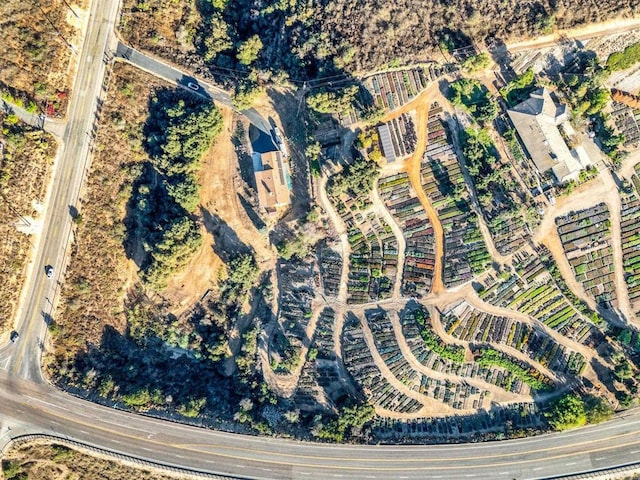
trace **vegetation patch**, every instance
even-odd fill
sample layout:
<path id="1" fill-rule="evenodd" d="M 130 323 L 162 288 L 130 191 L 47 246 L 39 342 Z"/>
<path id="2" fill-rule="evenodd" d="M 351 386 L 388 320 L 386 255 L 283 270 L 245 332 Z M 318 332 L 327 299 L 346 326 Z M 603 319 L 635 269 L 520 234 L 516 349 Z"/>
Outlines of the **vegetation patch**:
<path id="1" fill-rule="evenodd" d="M 43 203 L 50 174 L 50 169 L 57 146 L 53 138 L 48 134 L 23 123 L 15 116 L 0 113 L 0 215 L 3 220 L 0 224 L 0 331 L 8 330 L 14 315 L 16 306 L 25 277 L 29 254 L 33 245 L 29 235 L 18 230 L 31 228 L 35 217 L 39 216 L 36 208 Z"/>

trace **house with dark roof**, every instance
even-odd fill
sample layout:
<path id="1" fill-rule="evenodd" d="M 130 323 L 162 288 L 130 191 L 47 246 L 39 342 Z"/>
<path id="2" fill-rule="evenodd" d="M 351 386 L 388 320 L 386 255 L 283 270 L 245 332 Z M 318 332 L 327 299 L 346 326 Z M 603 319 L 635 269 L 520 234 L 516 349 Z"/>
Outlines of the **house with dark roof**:
<path id="1" fill-rule="evenodd" d="M 566 106 L 558 103 L 550 91 L 545 88 L 541 88 L 531 93 L 528 99 L 508 110 L 508 114 L 516 130 L 536 168 L 542 175 L 550 170 L 558 182 L 563 183 L 578 178 L 580 171 L 593 163 L 582 146 L 570 147 L 564 139 L 575 136 L 575 132 L 568 120 L 568 110 Z"/>

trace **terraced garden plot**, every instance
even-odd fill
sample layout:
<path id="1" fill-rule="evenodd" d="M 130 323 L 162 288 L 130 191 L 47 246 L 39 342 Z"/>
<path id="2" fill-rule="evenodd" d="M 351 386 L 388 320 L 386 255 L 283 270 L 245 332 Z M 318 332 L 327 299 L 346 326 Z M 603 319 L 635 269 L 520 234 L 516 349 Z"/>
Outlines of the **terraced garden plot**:
<path id="1" fill-rule="evenodd" d="M 465 131 L 462 145 L 466 166 L 474 184 L 478 199 L 497 250 L 501 255 L 507 255 L 516 251 L 526 243 L 530 236 L 525 220 L 526 206 L 526 193 L 522 191 L 516 177 L 511 164 L 499 158 L 498 152 L 489 135 L 484 131 L 470 128 Z"/>
<path id="2" fill-rule="evenodd" d="M 621 234 L 622 242 L 623 264 L 630 302 L 632 308 L 636 315 L 640 315 L 640 200 L 637 194 L 632 194 L 627 196 L 623 196 L 621 200 Z"/>
<path id="3" fill-rule="evenodd" d="M 335 297 L 338 295 L 339 291 L 342 272 L 342 257 L 335 249 L 327 245 L 323 245 L 320 250 L 319 255 L 319 261 L 322 287 L 325 295 Z"/>
<path id="4" fill-rule="evenodd" d="M 435 262 L 433 229 L 426 213 L 410 184 L 407 173 L 401 173 L 380 179 L 378 187 L 380 195 L 388 209 L 403 232 L 406 243 L 404 268 L 402 282 L 402 288 L 403 294 L 421 296 L 427 294 L 431 287 Z"/>
<path id="5" fill-rule="evenodd" d="M 528 357 L 555 372 L 579 375 L 585 367 L 585 359 L 580 353 L 571 351 L 556 342 L 550 337 L 527 324 L 507 317 L 497 316 L 477 310 L 464 301 L 446 311 L 442 318 L 443 325 L 448 333 L 454 337 L 472 344 L 487 344 L 506 345 L 524 353 Z"/>
<path id="6" fill-rule="evenodd" d="M 577 280 L 583 284 L 587 293 L 595 298 L 598 303 L 605 306 L 617 307 L 617 302 L 614 278 L 614 265 L 611 244 L 611 229 L 609 212 L 605 204 L 601 203 L 591 208 L 571 213 L 565 216 L 556 218 L 556 226 L 567 258 L 573 269 Z"/>
<path id="7" fill-rule="evenodd" d="M 335 311 L 330 308 L 326 308 L 320 313 L 311 346 L 297 386 L 295 403 L 304 409 L 317 409 L 318 403 L 330 407 L 339 407 L 338 402 L 349 394 L 340 374 L 340 368 L 337 361 L 334 338 L 335 320 Z"/>
<path id="8" fill-rule="evenodd" d="M 479 431 L 497 434 L 504 434 L 509 427 L 516 430 L 536 429 L 544 424 L 543 416 L 534 402 L 520 402 L 486 410 L 481 410 L 471 415 L 459 415 L 444 417 L 433 417 L 405 420 L 378 417 L 374 422 L 373 428 L 376 436 L 389 440 L 397 441 L 409 438 L 433 440 L 435 438 L 441 440 L 476 439 Z"/>
<path id="9" fill-rule="evenodd" d="M 492 261 L 478 226 L 478 220 L 470 207 L 464 179 L 458 159 L 441 116 L 441 109 L 437 103 L 431 106 L 428 119 L 428 144 L 422 161 L 421 174 L 423 188 L 437 212 L 444 231 L 444 282 L 447 287 L 452 287 L 471 280 L 473 276 L 482 273 Z"/>
<path id="10" fill-rule="evenodd" d="M 640 142 L 640 109 L 634 109 L 624 104 L 614 101 L 612 104 L 612 109 L 611 116 L 619 133 L 624 135 L 624 147 L 636 147 Z"/>
<path id="11" fill-rule="evenodd" d="M 400 413 L 415 413 L 423 408 L 422 403 L 397 390 L 384 376 L 375 363 L 364 338 L 361 323 L 357 317 L 350 315 L 345 321 L 342 337 L 342 355 L 346 368 L 365 393 L 372 404 L 383 409 Z"/>
<path id="12" fill-rule="evenodd" d="M 514 254 L 513 264 L 515 271 L 499 278 L 489 276 L 485 281 L 480 296 L 483 300 L 496 306 L 515 310 L 538 320 L 570 339 L 589 346 L 595 346 L 595 339 L 598 330 L 582 316 L 563 294 L 536 254 L 528 249 Z"/>
<path id="13" fill-rule="evenodd" d="M 392 293 L 397 271 L 397 264 L 398 248 L 396 239 L 389 225 L 375 213 L 355 209 L 355 205 L 347 205 L 343 203 L 338 203 L 338 211 L 347 228 L 348 239 L 351 249 L 349 260 L 349 274 L 347 287 L 348 293 L 348 303 L 366 303 L 390 297 Z"/>
<path id="14" fill-rule="evenodd" d="M 483 404 L 484 392 L 477 387 L 465 383 L 435 379 L 415 370 L 408 362 L 402 353 L 396 339 L 392 324 L 386 312 L 378 309 L 365 312 L 367 322 L 372 333 L 376 349 L 388 368 L 396 378 L 410 389 L 428 397 L 433 398 L 455 409 L 464 409 L 477 408 Z"/>
<path id="15" fill-rule="evenodd" d="M 403 335 L 413 355 L 421 364 L 430 369 L 448 375 L 456 375 L 461 377 L 476 378 L 517 394 L 527 395 L 531 392 L 529 386 L 523 382 L 516 382 L 512 375 L 506 369 L 495 366 L 482 366 L 477 363 L 464 361 L 464 350 L 462 349 L 462 358 L 455 354 L 455 346 L 452 352 L 446 350 L 447 346 L 431 329 L 428 310 L 421 308 L 406 308 L 400 315 L 402 330 Z M 482 408 L 482 399 L 473 402 L 473 408 Z"/>
<path id="16" fill-rule="evenodd" d="M 369 92 L 373 98 L 373 102 L 376 107 L 383 109 L 387 111 L 393 110 L 407 103 L 427 87 L 429 80 L 436 77 L 438 72 L 432 69 L 426 71 L 420 67 L 416 69 L 388 72 L 375 74 L 363 80 L 363 85 Z"/>
<path id="17" fill-rule="evenodd" d="M 392 162 L 398 159 L 402 159 L 412 154 L 415 150 L 417 142 L 417 136 L 414 121 L 411 114 L 404 113 L 397 117 L 383 124 L 378 127 L 379 137 L 382 147 L 382 151 L 387 161 Z"/>
<path id="18" fill-rule="evenodd" d="M 301 361 L 300 353 L 302 349 L 302 342 L 306 335 L 306 331 L 313 314 L 311 306 L 312 301 L 315 296 L 315 262 L 293 259 L 289 261 L 279 260 L 277 267 L 279 282 L 279 305 L 278 320 L 282 329 L 275 335 L 271 350 L 271 361 L 275 372 L 287 374 L 296 369 Z"/>

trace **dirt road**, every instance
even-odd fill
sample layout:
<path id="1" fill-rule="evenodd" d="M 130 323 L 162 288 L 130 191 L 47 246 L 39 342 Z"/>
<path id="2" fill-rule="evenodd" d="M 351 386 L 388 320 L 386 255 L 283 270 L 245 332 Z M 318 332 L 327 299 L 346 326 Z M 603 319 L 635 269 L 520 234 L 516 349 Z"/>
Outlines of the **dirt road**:
<path id="1" fill-rule="evenodd" d="M 551 34 L 522 41 L 512 42 L 507 43 L 507 49 L 511 52 L 515 52 L 535 48 L 542 48 L 555 45 L 564 38 L 570 38 L 578 40 L 583 40 L 612 34 L 616 34 L 640 28 L 640 17 L 635 18 L 611 20 L 606 22 L 591 24 L 586 26 L 569 29 L 559 30 Z"/>

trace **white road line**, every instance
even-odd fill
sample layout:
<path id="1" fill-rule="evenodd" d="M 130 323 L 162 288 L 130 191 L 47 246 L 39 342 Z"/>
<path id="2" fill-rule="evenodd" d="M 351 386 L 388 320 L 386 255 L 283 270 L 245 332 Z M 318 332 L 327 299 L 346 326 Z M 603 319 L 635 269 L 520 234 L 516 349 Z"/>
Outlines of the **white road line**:
<path id="1" fill-rule="evenodd" d="M 178 458 L 184 459 L 185 458 L 187 458 L 185 456 L 177 454 L 174 455 Z"/>
<path id="2" fill-rule="evenodd" d="M 214 464 L 215 462 L 211 460 L 205 460 L 206 463 Z"/>
<path id="3" fill-rule="evenodd" d="M 507 475 L 510 473 L 508 472 L 500 472 L 497 474 L 502 475 Z"/>
<path id="4" fill-rule="evenodd" d="M 635 450 L 628 453 L 633 454 L 640 453 L 640 450 Z"/>
<path id="5" fill-rule="evenodd" d="M 307 472 L 295 472 L 300 474 L 303 475 L 311 475 L 311 473 Z"/>
<path id="6" fill-rule="evenodd" d="M 531 470 L 536 471 L 541 470 L 544 468 L 542 467 L 535 467 Z"/>
<path id="7" fill-rule="evenodd" d="M 594 459 L 597 461 L 602 460 L 606 457 L 598 457 Z"/>
<path id="8" fill-rule="evenodd" d="M 144 447 L 141 447 L 143 450 L 151 452 L 152 450 L 148 448 Z"/>
<path id="9" fill-rule="evenodd" d="M 272 469 L 264 468 L 261 469 L 264 471 L 269 471 L 269 472 L 273 471 Z"/>
<path id="10" fill-rule="evenodd" d="M 235 467 L 240 468 L 246 468 L 245 466 L 240 464 L 236 464 Z"/>
<path id="11" fill-rule="evenodd" d="M 564 464 L 568 466 L 572 465 L 574 465 L 577 463 L 575 462 L 571 462 Z"/>

